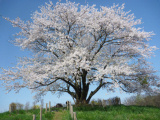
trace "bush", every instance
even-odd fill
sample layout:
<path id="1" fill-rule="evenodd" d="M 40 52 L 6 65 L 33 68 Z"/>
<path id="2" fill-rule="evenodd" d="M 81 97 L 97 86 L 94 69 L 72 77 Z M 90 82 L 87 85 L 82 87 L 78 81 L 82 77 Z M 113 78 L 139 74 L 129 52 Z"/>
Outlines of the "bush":
<path id="1" fill-rule="evenodd" d="M 92 107 L 94 105 L 100 105 L 98 106 L 106 105 L 104 106 L 109 105 L 120 105 L 121 103 L 121 99 L 118 97 L 115 97 L 105 100 L 104 99 L 102 103 L 102 100 L 101 99 L 93 100 L 91 102 Z M 106 103 L 103 103 L 104 101 Z"/>
<path id="2" fill-rule="evenodd" d="M 33 109 L 40 109 L 40 105 L 35 105 L 34 104 Z"/>
<path id="3" fill-rule="evenodd" d="M 121 101 L 119 97 L 115 97 L 111 99 L 112 106 L 113 105 L 120 105 L 121 103 Z"/>
<path id="4" fill-rule="evenodd" d="M 59 108 L 64 106 L 60 103 L 57 103 L 56 106 L 56 108 Z"/>
<path id="5" fill-rule="evenodd" d="M 99 103 L 97 101 L 93 100 L 91 101 L 91 105 L 97 105 Z"/>
<path id="6" fill-rule="evenodd" d="M 91 101 L 91 105 L 98 105 L 102 106 L 102 100 L 100 99 L 96 99 L 98 100 L 93 100 Z"/>
<path id="7" fill-rule="evenodd" d="M 25 114 L 25 112 L 26 111 L 22 110 L 17 111 L 20 113 L 18 114 Z"/>

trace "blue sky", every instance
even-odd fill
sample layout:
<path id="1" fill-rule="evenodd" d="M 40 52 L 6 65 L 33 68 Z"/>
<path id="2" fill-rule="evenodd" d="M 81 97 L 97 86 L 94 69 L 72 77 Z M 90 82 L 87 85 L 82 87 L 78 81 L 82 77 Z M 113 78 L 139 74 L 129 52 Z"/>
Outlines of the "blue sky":
<path id="1" fill-rule="evenodd" d="M 6 68 L 15 66 L 17 63 L 17 58 L 20 57 L 26 56 L 30 56 L 31 52 L 21 50 L 19 47 L 15 46 L 8 41 L 15 39 L 14 38 L 14 34 L 20 31 L 19 30 L 18 28 L 14 28 L 10 23 L 2 18 L 2 16 L 7 17 L 11 19 L 16 19 L 14 18 L 19 17 L 23 20 L 30 20 L 31 14 L 35 11 L 39 9 L 38 6 L 44 5 L 44 3 L 50 1 L 48 0 L 0 0 L 0 67 Z M 130 12 L 135 14 L 136 18 L 142 18 L 143 25 L 142 23 L 141 27 L 145 28 L 143 29 L 148 32 L 152 30 L 155 34 L 156 35 L 152 37 L 152 41 L 148 42 L 153 46 L 157 46 L 159 49 L 160 47 L 160 0 L 70 0 L 84 5 L 84 4 L 88 3 L 90 5 L 96 4 L 97 8 L 99 8 L 99 6 L 108 6 L 108 7 L 113 5 L 113 3 L 121 5 L 121 4 L 125 3 L 125 11 L 127 11 L 131 10 L 132 11 Z M 2 112 L 8 110 L 10 102 L 18 102 L 24 104 L 29 101 L 31 106 L 33 102 L 33 100 L 32 96 L 35 94 L 32 94 L 29 90 L 25 89 L 23 89 L 18 93 L 17 94 L 13 91 L 7 94 L 5 94 L 6 92 L 3 86 L 0 86 L 0 112 Z M 65 94 L 64 94 L 59 98 L 55 95 L 48 93 L 47 95 L 43 97 L 45 103 L 51 101 L 51 104 L 54 105 L 57 103 L 65 103 L 66 99 L 73 102 L 71 97 L 69 95 Z M 132 94 L 128 94 L 122 93 L 124 94 L 116 93 L 108 93 L 104 90 L 100 90 L 93 98 L 97 99 L 98 98 L 107 99 L 111 97 L 118 96 L 123 100 Z M 153 63 L 154 64 L 152 64 L 155 69 L 156 70 L 160 71 L 160 50 L 156 50 L 155 52 L 155 56 L 148 60 L 149 61 Z M 54 4 L 60 0 L 51 0 Z M 65 3 L 65 0 L 60 1 Z M 160 75 L 160 72 L 157 72 L 158 75 Z M 93 85 L 92 90 L 94 87 Z M 1 69 L 0 72 L 1 74 Z"/>

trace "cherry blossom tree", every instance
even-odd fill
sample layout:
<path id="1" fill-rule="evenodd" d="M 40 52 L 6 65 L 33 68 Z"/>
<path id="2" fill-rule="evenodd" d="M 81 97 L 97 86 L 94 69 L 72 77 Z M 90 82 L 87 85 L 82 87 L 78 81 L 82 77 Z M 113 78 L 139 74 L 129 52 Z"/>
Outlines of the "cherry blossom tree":
<path id="1" fill-rule="evenodd" d="M 107 92 L 119 89 L 123 91 L 131 93 L 148 91 L 151 92 L 157 91 L 159 82 L 154 70 L 146 60 L 148 57 L 152 56 L 155 46 L 149 47 L 148 42 L 153 34 L 152 32 L 145 32 L 143 29 L 136 26 L 141 24 L 141 19 L 135 19 L 134 15 L 124 11 L 124 4 L 120 6 L 114 5 L 110 7 L 101 6 L 98 10 L 95 6 L 81 5 L 67 1 L 64 3 L 57 2 L 54 6 L 52 2 L 46 3 L 46 5 L 41 7 L 39 12 L 37 11 L 32 14 L 31 21 L 24 22 L 19 18 L 12 20 L 4 18 L 12 23 L 14 27 L 18 27 L 21 29 L 14 41 L 15 45 L 33 52 L 33 56 L 31 58 L 25 57 L 20 59 L 16 67 L 8 69 L 3 69 L 3 73 L 1 73 L 0 79 L 3 80 L 3 84 L 8 91 L 13 90 L 19 91 L 23 87 L 33 90 L 36 94 L 36 99 L 45 94 L 49 91 L 53 93 L 58 93 L 60 94 L 64 92 L 70 94 L 77 104 L 88 104 L 92 97 L 102 88 L 106 89 Z M 97 85 L 93 91 L 89 91 L 90 85 Z"/>

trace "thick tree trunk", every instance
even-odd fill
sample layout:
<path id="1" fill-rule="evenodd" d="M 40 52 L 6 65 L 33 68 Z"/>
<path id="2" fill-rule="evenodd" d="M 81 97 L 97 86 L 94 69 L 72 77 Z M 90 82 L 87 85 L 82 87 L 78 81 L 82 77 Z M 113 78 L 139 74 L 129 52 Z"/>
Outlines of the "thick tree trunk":
<path id="1" fill-rule="evenodd" d="M 81 105 L 90 103 L 89 102 L 88 100 L 87 102 L 87 98 L 89 87 L 90 86 L 87 87 L 86 85 L 87 88 L 82 89 L 82 90 L 77 92 L 76 95 L 76 99 L 75 97 L 76 101 L 76 105 Z"/>
<path id="2" fill-rule="evenodd" d="M 101 79 L 98 87 L 97 85 L 97 88 L 93 91 L 91 91 L 90 95 L 89 93 L 89 97 L 88 95 L 89 87 L 90 83 L 87 83 L 87 77 L 86 79 L 87 75 L 87 71 L 83 69 L 82 68 L 83 75 L 82 73 L 81 81 L 78 85 L 77 83 L 75 87 L 75 92 L 74 96 L 72 96 L 75 100 L 76 98 L 76 103 L 74 104 L 79 105 L 84 105 L 89 104 L 89 103 L 91 99 L 104 84 L 105 86 L 105 84 L 104 82 L 103 84 Z M 88 99 L 87 97 L 88 96 Z"/>
<path id="3" fill-rule="evenodd" d="M 76 99 L 76 105 L 83 105 L 90 104 L 88 103 L 90 102 L 85 99 L 81 99 L 83 100 Z"/>
<path id="4" fill-rule="evenodd" d="M 87 102 L 87 97 L 89 89 L 89 83 L 86 83 L 86 81 L 87 71 L 85 71 L 84 69 L 82 70 L 83 72 L 81 79 L 81 82 L 78 87 L 79 87 L 76 92 L 76 105 L 81 104 L 88 104 L 89 102 L 88 100 Z"/>

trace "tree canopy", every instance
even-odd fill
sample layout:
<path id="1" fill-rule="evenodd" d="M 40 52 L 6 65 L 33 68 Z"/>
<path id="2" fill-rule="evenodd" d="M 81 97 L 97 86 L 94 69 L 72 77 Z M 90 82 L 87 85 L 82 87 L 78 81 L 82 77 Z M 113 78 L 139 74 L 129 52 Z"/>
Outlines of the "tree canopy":
<path id="1" fill-rule="evenodd" d="M 31 89 L 38 94 L 36 96 L 38 99 L 41 95 L 45 95 L 49 91 L 53 93 L 59 92 L 60 94 L 66 92 L 71 95 L 77 104 L 82 103 L 82 104 L 89 103 L 90 100 L 102 87 L 108 91 L 113 91 L 118 88 L 123 91 L 131 93 L 148 91 L 153 92 L 159 90 L 157 86 L 159 81 L 158 77 L 154 74 L 155 72 L 146 59 L 152 55 L 153 51 L 157 47 L 148 45 L 148 42 L 154 34 L 151 32 L 145 32 L 143 29 L 136 26 L 141 24 L 141 19 L 135 19 L 135 15 L 124 11 L 124 4 L 120 6 L 116 5 L 109 7 L 102 6 L 98 10 L 95 6 L 81 5 L 67 1 L 64 3 L 57 2 L 55 6 L 51 1 L 44 6 L 41 6 L 40 11 L 36 11 L 32 14 L 31 21 L 24 22 L 19 18 L 12 20 L 4 18 L 12 23 L 14 27 L 18 27 L 21 29 L 14 41 L 15 45 L 33 52 L 33 56 L 31 58 L 25 57 L 20 59 L 18 65 L 10 69 L 3 69 L 3 73 L 1 74 L 0 79 L 4 81 L 3 84 L 8 91 L 15 89 L 17 91 L 25 87 Z M 92 84 L 96 84 L 97 86 L 94 90 L 89 93 L 89 89 Z"/>

